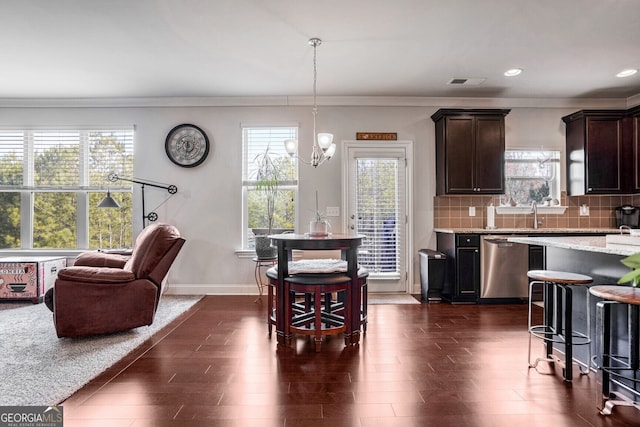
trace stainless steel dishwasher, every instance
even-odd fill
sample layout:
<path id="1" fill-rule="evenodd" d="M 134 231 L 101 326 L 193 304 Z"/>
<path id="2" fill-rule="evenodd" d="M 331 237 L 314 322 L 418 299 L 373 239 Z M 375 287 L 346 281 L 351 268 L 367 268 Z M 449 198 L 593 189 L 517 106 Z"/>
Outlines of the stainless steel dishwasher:
<path id="1" fill-rule="evenodd" d="M 508 235 L 487 235 L 482 237 L 481 250 L 481 280 L 480 299 L 528 299 L 528 281 L 527 273 L 529 269 L 529 246 L 524 244 L 507 242 Z"/>

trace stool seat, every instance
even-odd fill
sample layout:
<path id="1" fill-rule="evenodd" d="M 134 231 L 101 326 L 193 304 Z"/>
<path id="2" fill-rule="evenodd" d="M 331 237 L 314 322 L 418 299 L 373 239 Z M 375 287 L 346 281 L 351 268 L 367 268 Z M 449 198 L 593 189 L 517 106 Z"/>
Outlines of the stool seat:
<path id="1" fill-rule="evenodd" d="M 348 275 L 339 273 L 315 273 L 313 274 L 296 274 L 288 277 L 284 280 L 292 284 L 311 285 L 334 285 L 348 283 L 352 280 Z"/>
<path id="2" fill-rule="evenodd" d="M 608 300 L 627 304 L 640 305 L 640 288 L 628 286 L 606 285 L 598 285 L 590 288 L 589 290 L 591 294 L 597 297 Z"/>
<path id="3" fill-rule="evenodd" d="M 567 272 L 548 270 L 532 270 L 527 273 L 528 277 L 535 280 L 574 285 L 585 284 L 589 284 L 593 282 L 592 278 L 588 276 L 580 274 Z"/>

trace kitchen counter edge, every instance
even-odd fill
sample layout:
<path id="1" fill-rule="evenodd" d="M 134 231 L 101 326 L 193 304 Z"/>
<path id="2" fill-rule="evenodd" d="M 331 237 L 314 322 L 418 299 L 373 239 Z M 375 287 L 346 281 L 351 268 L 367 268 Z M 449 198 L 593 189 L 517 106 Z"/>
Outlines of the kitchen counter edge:
<path id="1" fill-rule="evenodd" d="M 613 228 L 591 228 L 587 229 L 581 228 L 541 228 L 537 229 L 529 228 L 498 228 L 494 229 L 478 228 L 436 228 L 433 230 L 437 233 L 462 234 L 521 234 L 525 235 L 532 234 L 596 234 L 600 235 L 607 234 L 618 234 L 620 230 Z"/>
<path id="2" fill-rule="evenodd" d="M 506 238 L 510 242 L 569 249 L 591 252 L 603 253 L 616 255 L 627 256 L 640 252 L 640 246 L 625 245 L 607 244 L 605 236 L 577 236 L 555 237 L 516 237 Z"/>

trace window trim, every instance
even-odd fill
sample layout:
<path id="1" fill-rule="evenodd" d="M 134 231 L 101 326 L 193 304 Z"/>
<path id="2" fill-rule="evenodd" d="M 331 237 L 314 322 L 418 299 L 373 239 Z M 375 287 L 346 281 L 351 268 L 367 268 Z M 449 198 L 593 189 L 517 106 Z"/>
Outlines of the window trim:
<path id="1" fill-rule="evenodd" d="M 255 256 L 255 250 L 248 247 L 249 232 L 248 223 L 248 191 L 255 189 L 255 181 L 247 178 L 248 166 L 247 150 L 246 129 L 294 129 L 296 139 L 299 135 L 299 124 L 291 122 L 287 123 L 259 123 L 243 122 L 241 125 L 241 144 L 242 174 L 241 189 L 242 205 L 241 226 L 242 228 L 240 249 L 236 250 L 236 254 L 242 258 L 246 258 Z M 294 229 L 298 229 L 299 209 L 299 162 L 295 158 L 295 179 L 284 181 L 280 186 L 282 190 L 289 191 L 293 191 L 294 197 Z M 284 150 L 284 144 L 281 149 Z"/>

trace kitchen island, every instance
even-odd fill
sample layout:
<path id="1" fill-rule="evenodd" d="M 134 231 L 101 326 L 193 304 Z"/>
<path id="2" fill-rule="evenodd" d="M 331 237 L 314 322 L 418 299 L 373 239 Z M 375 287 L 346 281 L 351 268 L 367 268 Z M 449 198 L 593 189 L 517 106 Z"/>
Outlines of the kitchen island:
<path id="1" fill-rule="evenodd" d="M 640 246 L 636 246 L 621 244 L 608 244 L 605 236 L 572 236 L 570 237 L 509 237 L 509 242 L 540 246 L 544 247 L 545 269 L 563 271 L 584 274 L 592 277 L 595 285 L 616 285 L 619 278 L 630 270 L 620 262 L 624 257 L 640 252 Z M 587 287 L 573 287 L 573 321 L 574 329 L 581 332 L 587 332 L 587 325 L 590 325 L 591 346 L 592 354 L 596 356 L 596 364 L 600 366 L 601 360 L 597 346 L 598 337 L 601 332 L 596 332 L 596 305 L 599 299 L 593 296 L 589 296 Z M 620 354 L 628 354 L 629 341 L 627 324 L 629 317 L 624 305 L 615 312 L 612 319 L 613 341 L 614 345 L 613 352 Z M 587 349 L 582 346 L 576 346 L 574 353 L 574 358 L 584 365 L 589 365 Z M 628 385 L 636 390 L 640 388 L 639 384 L 629 383 Z M 589 305 L 590 322 L 587 322 L 587 300 Z M 625 390 L 617 390 L 624 395 Z M 640 376 L 640 371 L 635 373 Z"/>
<path id="2" fill-rule="evenodd" d="M 444 300 L 453 303 L 475 303 L 486 304 L 526 302 L 528 293 L 528 281 L 526 274 L 528 270 L 543 268 L 543 247 L 534 245 L 527 246 L 505 242 L 508 237 L 537 237 L 568 236 L 585 237 L 617 233 L 618 229 L 604 228 L 499 228 L 495 229 L 473 228 L 436 228 L 437 250 L 446 255 L 446 276 L 441 295 Z"/>

